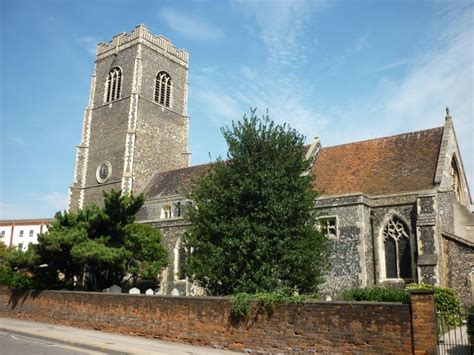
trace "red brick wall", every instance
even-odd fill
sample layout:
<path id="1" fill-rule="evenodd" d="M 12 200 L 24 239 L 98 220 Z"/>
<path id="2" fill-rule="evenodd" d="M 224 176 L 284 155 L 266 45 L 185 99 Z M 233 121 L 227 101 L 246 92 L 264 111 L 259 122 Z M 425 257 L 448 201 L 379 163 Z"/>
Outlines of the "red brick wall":
<path id="1" fill-rule="evenodd" d="M 414 354 L 424 355 L 425 354 L 431 354 L 435 355 L 437 352 L 436 320 L 434 296 L 432 291 L 411 291 L 411 298 L 412 323 L 413 333 L 413 344 Z"/>
<path id="2" fill-rule="evenodd" d="M 295 305 L 290 304 L 277 307 L 272 315 L 264 314 L 252 315 L 249 320 L 234 325 L 230 320 L 231 300 L 224 298 L 198 297 L 172 297 L 104 294 L 98 293 L 51 291 L 12 292 L 6 289 L 0 289 L 0 316 L 34 320 L 130 334 L 134 334 L 198 344 L 203 344 L 237 350 L 272 351 L 363 352 L 390 353 L 412 353 L 411 313 L 408 305 L 384 303 L 361 303 L 311 302 Z"/>

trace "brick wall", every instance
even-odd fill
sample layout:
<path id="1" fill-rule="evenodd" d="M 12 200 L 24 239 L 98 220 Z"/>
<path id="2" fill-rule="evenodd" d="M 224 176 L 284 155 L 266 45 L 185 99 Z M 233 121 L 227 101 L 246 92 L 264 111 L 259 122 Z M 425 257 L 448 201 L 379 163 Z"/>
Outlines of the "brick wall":
<path id="1" fill-rule="evenodd" d="M 173 297 L 130 295 L 119 295 L 95 293 L 59 291 L 12 291 L 0 288 L 0 316 L 20 318 L 151 337 L 240 350 L 289 352 L 294 351 L 340 352 L 413 353 L 410 305 L 383 303 L 309 302 L 296 305 L 284 305 L 277 307 L 271 316 L 267 313 L 253 314 L 247 321 L 234 323 L 230 319 L 231 301 L 226 298 L 200 297 Z M 413 334 L 419 334 L 419 346 L 426 346 L 426 334 L 417 330 Z M 415 322 L 422 323 L 422 318 L 416 317 Z M 423 298 L 417 304 L 422 307 Z"/>

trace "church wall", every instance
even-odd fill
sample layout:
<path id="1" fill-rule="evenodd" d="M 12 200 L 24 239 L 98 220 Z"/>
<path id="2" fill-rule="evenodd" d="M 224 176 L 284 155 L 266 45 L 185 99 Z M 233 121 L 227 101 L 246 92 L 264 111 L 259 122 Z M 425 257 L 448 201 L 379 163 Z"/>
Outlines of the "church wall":
<path id="1" fill-rule="evenodd" d="M 361 235 L 359 205 L 351 205 L 347 206 L 339 206 L 318 208 L 318 214 L 320 217 L 329 216 L 337 216 L 337 238 L 329 239 L 330 247 L 330 270 L 327 275 L 325 283 L 320 287 L 320 291 L 323 296 L 329 296 L 333 297 L 342 290 L 361 286 L 360 276 L 362 269 L 360 264 L 359 247 Z M 325 200 L 326 204 L 329 201 Z"/>
<path id="2" fill-rule="evenodd" d="M 187 86 L 187 68 L 186 68 L 165 56 L 159 55 L 153 50 L 143 45 L 142 52 L 143 71 L 140 92 L 140 96 L 150 101 L 154 101 L 156 75 L 161 71 L 165 71 L 170 75 L 172 83 L 171 110 L 182 115 L 186 115 L 187 110 L 186 106 Z"/>
<path id="3" fill-rule="evenodd" d="M 128 48 L 120 50 L 117 56 L 113 55 L 101 59 L 96 62 L 96 77 L 95 92 L 93 106 L 95 108 L 104 105 L 105 101 L 105 91 L 108 75 L 111 69 L 118 66 L 122 69 L 122 84 L 120 98 L 126 98 L 130 97 L 132 90 L 134 63 L 137 50 L 137 46 L 132 46 Z M 122 112 L 124 113 L 128 113 L 128 108 Z"/>
<path id="4" fill-rule="evenodd" d="M 141 191 L 154 172 L 174 169 L 188 166 L 188 122 L 188 118 L 178 114 L 153 102 L 140 98 L 139 102 L 138 123 L 136 133 L 136 149 L 134 159 L 134 191 Z M 159 109 L 159 115 L 156 114 Z"/>
<path id="5" fill-rule="evenodd" d="M 469 306 L 472 302 L 474 294 L 473 296 L 472 274 L 474 273 L 474 255 L 473 248 L 465 244 L 449 238 L 443 238 L 443 247 L 446 258 L 447 270 L 447 282 L 446 286 L 455 290 L 464 306 Z"/>

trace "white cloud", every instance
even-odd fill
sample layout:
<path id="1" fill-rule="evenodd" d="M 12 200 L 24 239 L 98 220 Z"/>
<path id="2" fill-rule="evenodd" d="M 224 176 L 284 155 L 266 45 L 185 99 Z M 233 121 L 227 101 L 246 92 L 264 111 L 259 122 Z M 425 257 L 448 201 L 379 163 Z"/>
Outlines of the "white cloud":
<path id="1" fill-rule="evenodd" d="M 66 209 L 66 196 L 58 192 L 54 192 L 42 194 L 33 192 L 34 193 L 25 193 L 23 197 L 27 198 L 18 198 L 22 202 L 13 203 L 0 201 L 0 219 L 18 219 L 41 218 L 52 218 L 57 211 Z"/>
<path id="2" fill-rule="evenodd" d="M 223 32 L 218 28 L 212 24 L 201 18 L 183 13 L 170 8 L 165 8 L 159 12 L 160 17 L 164 19 L 169 27 L 176 32 L 190 39 L 197 40 L 214 40 L 219 39 L 223 36 Z"/>
<path id="3" fill-rule="evenodd" d="M 25 146 L 25 140 L 23 138 L 16 136 L 12 136 L 14 137 L 9 137 L 10 142 L 18 146 Z"/>
<path id="4" fill-rule="evenodd" d="M 474 114 L 474 35 L 473 12 L 471 7 L 467 12 L 466 9 L 440 11 L 440 18 L 437 25 L 441 32 L 432 35 L 437 39 L 431 42 L 429 49 L 419 54 L 373 70 L 373 72 L 381 72 L 401 65 L 410 64 L 410 68 L 405 76 L 397 80 L 381 78 L 371 97 L 351 103 L 344 109 L 327 110 L 327 115 L 333 123 L 330 132 L 323 132 L 323 144 L 330 145 L 410 131 L 441 126 L 444 124 L 445 106 L 450 107 L 465 168 L 467 172 L 469 185 L 474 188 Z"/>
<path id="5" fill-rule="evenodd" d="M 78 41 L 81 43 L 91 56 L 95 56 L 96 54 L 96 47 L 99 42 L 99 40 L 97 38 L 89 36 L 80 36 L 79 38 L 78 36 Z"/>
<path id="6" fill-rule="evenodd" d="M 45 203 L 47 207 L 54 211 L 65 210 L 67 206 L 67 196 L 58 192 L 52 192 L 47 194 L 41 195 L 41 201 Z"/>

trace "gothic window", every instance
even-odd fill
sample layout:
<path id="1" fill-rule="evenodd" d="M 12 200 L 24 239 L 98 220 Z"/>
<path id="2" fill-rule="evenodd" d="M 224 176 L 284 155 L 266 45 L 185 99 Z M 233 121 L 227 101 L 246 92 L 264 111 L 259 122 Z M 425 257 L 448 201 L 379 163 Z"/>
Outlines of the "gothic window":
<path id="1" fill-rule="evenodd" d="M 335 217 L 321 217 L 318 219 L 319 223 L 319 228 L 322 233 L 333 239 L 337 238 L 337 218 Z"/>
<path id="2" fill-rule="evenodd" d="M 106 95 L 105 102 L 110 102 L 116 100 L 120 98 L 122 81 L 122 72 L 120 68 L 119 67 L 116 67 L 112 68 L 108 75 L 108 76 L 106 84 Z"/>
<path id="3" fill-rule="evenodd" d="M 385 226 L 383 230 L 384 249 L 385 257 L 385 264 L 386 278 L 412 279 L 412 259 L 409 233 L 407 227 L 403 221 L 397 217 L 393 217 Z"/>
<path id="4" fill-rule="evenodd" d="M 172 85 L 171 78 L 169 74 L 163 71 L 162 71 L 157 74 L 156 78 L 155 89 L 155 101 L 162 105 L 167 106 L 165 107 L 170 107 L 171 95 Z"/>
<path id="5" fill-rule="evenodd" d="M 186 279 L 186 274 L 184 271 L 184 266 L 186 262 L 186 251 L 184 247 L 182 246 L 180 246 L 178 256 L 179 259 L 178 264 L 178 278 L 179 280 L 183 280 Z"/>
<path id="6" fill-rule="evenodd" d="M 167 205 L 165 206 L 163 206 L 161 212 L 161 218 L 165 219 L 169 219 L 172 218 L 172 211 L 171 206 Z"/>
<path id="7" fill-rule="evenodd" d="M 455 194 L 456 199 L 460 202 L 463 203 L 463 195 L 460 177 L 458 168 L 457 163 L 455 157 L 453 157 L 451 162 L 450 171 L 450 179 L 451 187 L 453 190 Z"/>

